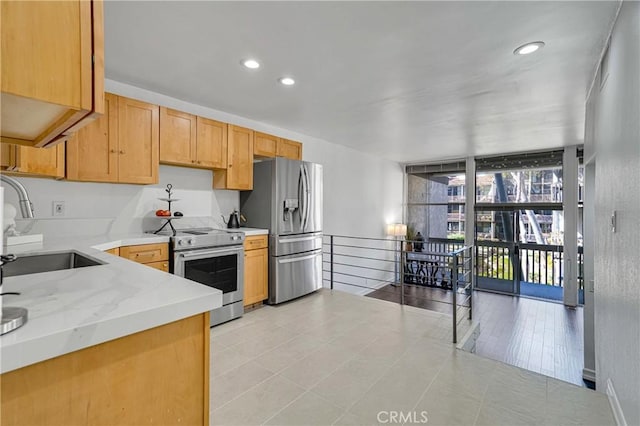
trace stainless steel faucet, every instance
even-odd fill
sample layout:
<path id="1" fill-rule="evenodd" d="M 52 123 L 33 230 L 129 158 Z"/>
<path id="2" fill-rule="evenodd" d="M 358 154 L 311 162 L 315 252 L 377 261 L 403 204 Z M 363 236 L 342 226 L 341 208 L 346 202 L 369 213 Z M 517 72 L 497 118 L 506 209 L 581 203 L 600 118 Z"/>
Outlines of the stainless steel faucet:
<path id="1" fill-rule="evenodd" d="M 0 174 L 0 181 L 4 182 L 14 188 L 17 193 L 19 198 L 19 202 L 21 213 L 23 218 L 34 218 L 34 212 L 33 205 L 30 200 L 27 192 L 24 186 L 17 180 L 4 174 Z"/>

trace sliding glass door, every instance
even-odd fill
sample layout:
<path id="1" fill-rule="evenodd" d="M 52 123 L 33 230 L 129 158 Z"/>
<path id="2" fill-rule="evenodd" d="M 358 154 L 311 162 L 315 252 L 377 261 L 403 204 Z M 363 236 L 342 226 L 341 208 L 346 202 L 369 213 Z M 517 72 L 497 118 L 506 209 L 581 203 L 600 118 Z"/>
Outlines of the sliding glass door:
<path id="1" fill-rule="evenodd" d="M 476 268 L 476 288 L 481 289 L 516 295 L 520 293 L 520 267 L 518 237 L 518 215 L 513 211 L 476 210 L 475 222 Z"/>

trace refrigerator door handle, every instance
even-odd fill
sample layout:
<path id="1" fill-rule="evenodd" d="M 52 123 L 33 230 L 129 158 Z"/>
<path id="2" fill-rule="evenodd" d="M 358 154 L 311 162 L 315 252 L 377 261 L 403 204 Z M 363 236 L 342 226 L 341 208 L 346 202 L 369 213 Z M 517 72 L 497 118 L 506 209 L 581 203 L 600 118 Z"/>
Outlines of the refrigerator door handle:
<path id="1" fill-rule="evenodd" d="M 311 213 L 310 204 L 311 206 L 311 192 L 309 174 L 307 166 L 303 162 L 305 173 L 306 184 L 305 203 L 305 220 L 304 231 L 306 231 L 309 223 L 309 216 Z"/>
<path id="2" fill-rule="evenodd" d="M 312 241 L 317 239 L 322 238 L 321 234 L 315 234 L 313 235 L 293 238 L 289 237 L 285 238 L 280 238 L 277 240 L 278 244 L 284 244 L 297 242 Z"/>
<path id="3" fill-rule="evenodd" d="M 300 224 L 300 232 L 305 230 L 307 214 L 308 214 L 307 195 L 308 190 L 307 181 L 306 170 L 303 162 L 300 166 L 300 175 L 302 186 L 302 197 L 300 197 L 300 205 L 301 203 L 300 211 L 300 215 L 301 219 Z"/>
<path id="4" fill-rule="evenodd" d="M 278 263 L 283 264 L 287 263 L 291 263 L 312 259 L 322 255 L 322 254 L 323 253 L 319 252 L 317 253 L 311 254 L 299 257 L 292 258 L 278 259 Z"/>

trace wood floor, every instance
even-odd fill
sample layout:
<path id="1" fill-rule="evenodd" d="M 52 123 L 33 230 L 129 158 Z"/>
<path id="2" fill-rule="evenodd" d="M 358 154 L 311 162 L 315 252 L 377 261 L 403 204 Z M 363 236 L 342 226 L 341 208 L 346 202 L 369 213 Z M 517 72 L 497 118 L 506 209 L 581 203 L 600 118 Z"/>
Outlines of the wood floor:
<path id="1" fill-rule="evenodd" d="M 526 298 L 509 296 L 477 291 L 474 301 L 474 318 L 480 321 L 480 335 L 477 341 L 476 354 L 581 386 L 585 386 L 582 379 L 583 359 L 583 311 L 581 307 L 570 309 L 561 304 Z"/>
<path id="2" fill-rule="evenodd" d="M 452 292 L 449 290 L 410 284 L 404 284 L 405 301 L 405 305 L 421 308 L 447 314 L 452 314 Z M 400 285 L 387 285 L 370 293 L 365 296 L 400 303 Z M 468 303 L 462 303 L 463 306 L 468 306 Z M 461 295 L 460 299 L 465 299 Z M 459 300 L 458 303 L 465 301 Z"/>
<path id="3" fill-rule="evenodd" d="M 582 380 L 583 358 L 583 312 L 581 307 L 574 309 L 566 308 L 562 304 L 527 298 L 476 291 L 474 302 L 474 319 L 480 321 L 480 335 L 477 341 L 476 354 L 581 386 L 586 386 Z M 405 284 L 405 304 L 446 314 L 451 314 L 451 291 L 442 289 Z M 366 295 L 370 297 L 400 303 L 400 287 L 387 285 Z"/>

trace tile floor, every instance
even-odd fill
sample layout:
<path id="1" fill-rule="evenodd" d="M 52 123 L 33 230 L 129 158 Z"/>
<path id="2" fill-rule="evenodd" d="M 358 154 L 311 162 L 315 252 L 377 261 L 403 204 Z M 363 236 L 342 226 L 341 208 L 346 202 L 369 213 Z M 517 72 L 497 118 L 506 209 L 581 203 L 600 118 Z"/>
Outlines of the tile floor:
<path id="1" fill-rule="evenodd" d="M 456 349 L 450 342 L 450 317 L 439 313 L 380 300 L 334 291 L 322 291 L 293 302 L 275 307 L 268 306 L 246 313 L 245 317 L 211 329 L 211 424 L 232 425 L 274 424 L 279 425 L 362 425 L 384 423 L 424 424 L 433 425 L 474 425 L 559 424 L 611 425 L 615 423 L 605 395 Z"/>

